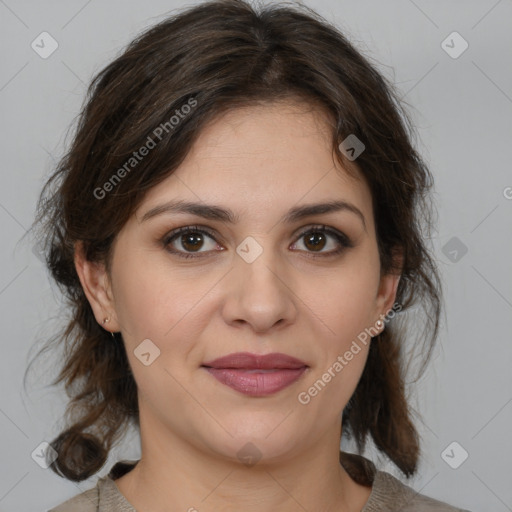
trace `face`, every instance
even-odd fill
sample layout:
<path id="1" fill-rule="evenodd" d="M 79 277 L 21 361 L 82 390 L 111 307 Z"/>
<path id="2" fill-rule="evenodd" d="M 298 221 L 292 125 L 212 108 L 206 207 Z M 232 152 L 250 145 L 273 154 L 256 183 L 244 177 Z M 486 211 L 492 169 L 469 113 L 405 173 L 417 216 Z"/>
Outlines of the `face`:
<path id="1" fill-rule="evenodd" d="M 315 445 L 329 432 L 339 432 L 342 411 L 353 393 L 365 365 L 369 344 L 360 342 L 365 328 L 375 327 L 376 322 L 393 304 L 397 282 L 396 276 L 381 276 L 370 191 L 364 180 L 352 178 L 333 158 L 327 123 L 321 113 L 299 104 L 279 103 L 230 111 L 204 129 L 184 162 L 174 174 L 148 192 L 142 204 L 120 232 L 114 246 L 111 274 L 106 281 L 86 262 L 76 264 L 98 322 L 110 315 L 109 330 L 121 331 L 139 391 L 140 420 L 146 431 L 165 433 L 216 457 L 240 458 L 240 450 L 251 441 L 262 458 L 272 459 L 290 456 Z M 303 207 L 336 202 L 343 206 L 322 213 L 305 211 Z M 192 211 L 177 211 L 176 201 L 200 204 Z M 256 356 L 273 354 L 263 361 Z"/>

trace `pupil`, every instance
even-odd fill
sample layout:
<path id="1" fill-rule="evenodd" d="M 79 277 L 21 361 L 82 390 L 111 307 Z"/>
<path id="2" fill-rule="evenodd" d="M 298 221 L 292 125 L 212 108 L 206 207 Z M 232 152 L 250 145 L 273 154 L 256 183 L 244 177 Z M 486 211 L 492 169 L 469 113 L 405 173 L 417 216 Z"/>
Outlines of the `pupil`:
<path id="1" fill-rule="evenodd" d="M 312 245 L 314 250 L 315 249 L 319 248 L 321 249 L 324 247 L 325 243 L 325 239 L 323 233 L 312 233 L 312 234 L 308 236 L 306 241 L 306 245 L 307 247 L 310 242 Z M 319 237 L 324 240 L 319 240 L 318 237 Z"/>

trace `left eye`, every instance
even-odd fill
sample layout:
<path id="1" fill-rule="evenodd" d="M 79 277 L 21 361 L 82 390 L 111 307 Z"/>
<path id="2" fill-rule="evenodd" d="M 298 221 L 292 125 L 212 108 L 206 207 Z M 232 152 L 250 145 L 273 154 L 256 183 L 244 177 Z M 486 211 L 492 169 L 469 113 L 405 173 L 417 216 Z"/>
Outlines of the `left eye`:
<path id="1" fill-rule="evenodd" d="M 165 248 L 171 253 L 183 258 L 189 258 L 200 257 L 199 254 L 210 252 L 220 246 L 216 242 L 213 233 L 203 228 L 191 226 L 187 226 L 175 230 L 164 237 L 163 242 Z M 298 237 L 298 241 L 304 240 L 303 245 L 306 247 L 305 252 L 309 253 L 311 257 L 324 256 L 330 256 L 341 253 L 344 249 L 354 246 L 349 238 L 342 233 L 324 226 L 316 226 L 302 232 Z M 334 240 L 334 249 L 324 251 L 325 248 L 330 238 Z M 211 248 L 202 251 L 206 239 L 211 239 Z M 292 247 L 296 246 L 298 242 L 295 242 Z M 177 248 L 176 245 L 182 246 Z"/>
<path id="2" fill-rule="evenodd" d="M 318 255 L 313 253 L 321 253 L 317 256 L 329 256 L 341 253 L 345 249 L 353 246 L 353 245 L 347 236 L 335 230 L 322 226 L 313 228 L 310 228 L 299 235 L 299 240 L 304 240 L 303 244 L 308 249 L 307 252 L 312 252 L 313 258 Z M 334 245 L 334 249 L 322 251 L 328 244 L 329 237 L 335 240 Z"/>

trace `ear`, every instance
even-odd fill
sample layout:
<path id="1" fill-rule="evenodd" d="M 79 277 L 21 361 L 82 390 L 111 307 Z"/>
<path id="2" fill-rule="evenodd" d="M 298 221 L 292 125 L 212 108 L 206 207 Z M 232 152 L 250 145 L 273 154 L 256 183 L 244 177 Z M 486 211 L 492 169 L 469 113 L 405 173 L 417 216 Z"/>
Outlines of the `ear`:
<path id="1" fill-rule="evenodd" d="M 74 261 L 76 270 L 85 294 L 90 304 L 97 322 L 104 328 L 109 331 L 118 331 L 120 330 L 115 310 L 115 305 L 110 280 L 104 264 L 87 260 L 84 253 L 83 243 L 79 241 L 75 243 Z M 105 318 L 109 319 L 108 323 L 102 323 Z"/>
<path id="2" fill-rule="evenodd" d="M 381 275 L 376 301 L 376 314 L 379 319 L 381 315 L 385 316 L 390 309 L 391 309 L 395 302 L 397 290 L 403 266 L 403 251 L 397 248 L 393 252 L 394 268 L 400 270 L 395 270 L 394 273 L 390 273 Z"/>

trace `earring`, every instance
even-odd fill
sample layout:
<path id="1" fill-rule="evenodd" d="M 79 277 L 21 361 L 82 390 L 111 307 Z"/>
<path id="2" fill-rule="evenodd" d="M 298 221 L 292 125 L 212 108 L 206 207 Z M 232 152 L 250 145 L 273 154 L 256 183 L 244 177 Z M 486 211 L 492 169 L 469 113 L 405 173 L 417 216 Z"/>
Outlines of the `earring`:
<path id="1" fill-rule="evenodd" d="M 384 327 L 384 322 L 382 320 L 378 320 L 376 323 L 377 328 L 380 329 Z"/>
<path id="2" fill-rule="evenodd" d="M 108 324 L 110 321 L 110 317 L 103 319 L 102 325 Z M 111 331 L 109 331 L 111 336 L 115 341 L 116 337 L 115 334 Z M 107 331 L 109 330 L 107 329 L 106 329 Z"/>
<path id="3" fill-rule="evenodd" d="M 109 316 L 108 318 L 104 318 L 102 322 L 103 326 L 104 325 L 110 321 L 110 320 Z M 115 339 L 115 335 L 114 332 L 110 331 L 109 331 L 113 339 Z"/>

